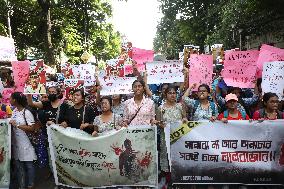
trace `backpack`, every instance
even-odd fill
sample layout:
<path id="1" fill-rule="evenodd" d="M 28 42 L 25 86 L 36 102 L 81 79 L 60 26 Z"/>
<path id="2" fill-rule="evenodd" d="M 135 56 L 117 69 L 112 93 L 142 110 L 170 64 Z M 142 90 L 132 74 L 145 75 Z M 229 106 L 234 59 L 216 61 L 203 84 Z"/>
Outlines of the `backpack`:
<path id="1" fill-rule="evenodd" d="M 215 105 L 215 103 L 211 101 L 210 102 L 210 108 L 212 111 L 212 115 L 215 116 L 216 116 Z M 192 117 L 194 116 L 195 112 L 200 104 L 199 100 L 196 100 L 193 108 Z"/>
<path id="2" fill-rule="evenodd" d="M 243 119 L 244 120 L 246 120 L 246 116 L 247 116 L 246 112 L 238 110 L 240 112 Z M 224 118 L 228 118 L 229 115 L 228 110 L 225 110 L 224 113 Z"/>
<path id="3" fill-rule="evenodd" d="M 260 119 L 261 118 L 266 118 L 265 111 L 264 109 L 260 109 L 259 112 Z M 281 111 L 277 111 L 277 119 L 283 119 L 283 113 Z"/>

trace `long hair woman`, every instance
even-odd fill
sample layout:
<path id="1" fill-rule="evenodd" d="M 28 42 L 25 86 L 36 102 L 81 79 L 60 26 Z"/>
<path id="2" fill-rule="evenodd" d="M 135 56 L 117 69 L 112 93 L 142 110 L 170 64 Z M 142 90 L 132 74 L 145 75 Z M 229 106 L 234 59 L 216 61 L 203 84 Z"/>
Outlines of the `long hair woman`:
<path id="1" fill-rule="evenodd" d="M 26 133 L 34 131 L 34 126 L 35 120 L 33 115 L 31 111 L 27 109 L 27 99 L 24 93 L 16 92 L 11 95 L 10 100 L 11 105 L 15 107 L 10 122 L 12 126 L 12 153 L 13 151 L 12 157 L 15 161 L 16 173 L 17 171 L 18 184 L 20 188 L 26 188 L 30 189 L 34 187 L 35 170 L 33 161 L 38 159 L 36 155 L 35 150 L 27 134 Z"/>
<path id="2" fill-rule="evenodd" d="M 99 132 L 100 133 L 105 133 L 112 130 L 121 128 L 120 127 L 120 123 L 121 125 L 122 118 L 120 115 L 113 113 L 111 109 L 112 105 L 112 100 L 110 97 L 106 96 L 105 96 L 101 98 L 101 108 L 102 114 L 96 117 L 93 124 L 94 124 L 94 131 L 92 134 L 93 136 L 97 136 Z"/>
<path id="3" fill-rule="evenodd" d="M 94 111 L 91 107 L 86 104 L 85 103 L 85 94 L 83 89 L 79 89 L 74 91 L 72 100 L 74 105 L 67 110 L 66 111 L 64 115 L 60 115 L 61 125 L 61 126 L 66 127 L 64 128 L 69 127 L 83 130 L 88 133 L 91 134 L 93 133 L 93 126 L 92 124 L 97 112 L 94 112 Z"/>
<path id="4" fill-rule="evenodd" d="M 129 126 L 136 125 L 150 125 L 151 123 L 155 118 L 155 111 L 154 102 L 149 98 L 145 97 L 146 87 L 145 82 L 142 80 L 135 80 L 132 85 L 132 89 L 134 93 L 134 97 L 126 101 L 125 100 L 124 119 L 125 125 L 131 125 Z"/>
<path id="5" fill-rule="evenodd" d="M 253 118 L 255 120 L 271 120 L 280 119 L 284 119 L 284 113 L 278 110 L 279 102 L 279 100 L 277 94 L 269 92 L 270 93 L 265 93 L 263 96 L 263 108 L 255 112 L 254 111 Z"/>
<path id="6" fill-rule="evenodd" d="M 203 84 L 198 87 L 198 91 L 197 96 L 198 94 L 198 98 L 197 100 L 191 99 L 188 97 L 191 90 L 192 89 L 196 87 L 196 84 L 195 84 L 190 87 L 187 90 L 184 94 L 182 98 L 187 106 L 191 107 L 192 110 L 193 108 L 192 116 L 191 116 L 193 120 L 197 121 L 202 120 L 206 120 L 215 121 L 218 115 L 218 110 L 217 105 L 213 102 L 209 100 L 210 90 L 209 86 L 205 84 Z"/>

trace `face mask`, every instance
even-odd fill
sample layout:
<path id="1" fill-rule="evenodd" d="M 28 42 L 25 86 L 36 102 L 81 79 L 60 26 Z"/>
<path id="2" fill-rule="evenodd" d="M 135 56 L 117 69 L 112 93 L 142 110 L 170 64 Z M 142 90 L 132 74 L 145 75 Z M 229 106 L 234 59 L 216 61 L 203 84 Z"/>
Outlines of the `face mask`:
<path id="1" fill-rule="evenodd" d="M 50 94 L 49 93 L 48 98 L 51 102 L 53 102 L 58 99 L 57 94 Z"/>

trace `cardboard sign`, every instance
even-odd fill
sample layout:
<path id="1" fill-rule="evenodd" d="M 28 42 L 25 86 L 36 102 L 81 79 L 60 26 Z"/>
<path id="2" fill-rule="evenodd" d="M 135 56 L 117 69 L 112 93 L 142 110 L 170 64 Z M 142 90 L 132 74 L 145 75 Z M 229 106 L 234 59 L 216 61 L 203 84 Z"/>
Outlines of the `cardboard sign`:
<path id="1" fill-rule="evenodd" d="M 133 83 L 136 79 L 136 77 L 111 77 L 103 76 L 105 77 L 100 77 L 100 83 L 102 87 L 102 89 L 100 93 L 101 95 L 105 95 L 122 94 L 128 94 L 133 93 L 132 89 L 132 85 Z"/>
<path id="2" fill-rule="evenodd" d="M 251 50 L 247 51 L 229 51 L 225 54 L 224 69 L 222 73 L 225 83 L 229 86 L 231 86 L 243 88 L 254 88 L 254 82 L 256 79 L 255 74 L 256 76 L 257 61 L 259 53 L 259 51 L 255 50 Z"/>
<path id="3" fill-rule="evenodd" d="M 263 93 L 272 92 L 277 94 L 280 100 L 284 100 L 284 61 L 273 61 L 275 62 L 270 62 L 264 63 L 262 79 L 262 89 Z"/>
<path id="4" fill-rule="evenodd" d="M 213 68 L 213 56 L 211 55 L 201 55 L 193 54 L 190 56 L 189 73 L 189 83 L 192 84 L 197 83 L 197 87 L 194 89 L 197 90 L 198 86 L 202 84 L 206 84 L 210 86 L 212 82 Z"/>
<path id="5" fill-rule="evenodd" d="M 66 100 L 72 100 L 72 96 L 73 96 L 75 90 L 82 89 L 84 90 L 84 80 L 74 79 L 66 79 L 64 80 L 65 90 Z"/>
<path id="6" fill-rule="evenodd" d="M 107 60 L 106 65 L 106 76 L 119 77 L 124 77 L 124 60 L 122 59 L 110 59 L 112 60 Z"/>
<path id="7" fill-rule="evenodd" d="M 261 47 L 259 56 L 257 62 L 257 77 L 260 78 L 262 76 L 263 64 L 266 62 L 280 61 L 284 61 L 284 49 L 282 49 L 275 47 L 264 44 Z"/>
<path id="8" fill-rule="evenodd" d="M 173 60 L 169 61 L 150 62 L 146 64 L 147 72 L 147 84 L 154 84 L 169 83 L 180 82 L 184 82 L 184 76 L 182 71 L 183 69 L 183 62 L 181 61 L 176 60 Z"/>
<path id="9" fill-rule="evenodd" d="M 32 61 L 30 64 L 30 68 L 29 77 L 26 82 L 24 90 L 24 94 L 46 94 L 46 78 L 44 64 L 42 60 L 35 60 L 37 61 Z"/>
<path id="10" fill-rule="evenodd" d="M 15 91 L 18 92 L 24 92 L 24 90 L 25 84 L 29 76 L 30 62 L 28 61 L 14 61 L 10 64 L 12 64 L 13 76 L 14 76 L 15 86 L 16 87 Z"/>

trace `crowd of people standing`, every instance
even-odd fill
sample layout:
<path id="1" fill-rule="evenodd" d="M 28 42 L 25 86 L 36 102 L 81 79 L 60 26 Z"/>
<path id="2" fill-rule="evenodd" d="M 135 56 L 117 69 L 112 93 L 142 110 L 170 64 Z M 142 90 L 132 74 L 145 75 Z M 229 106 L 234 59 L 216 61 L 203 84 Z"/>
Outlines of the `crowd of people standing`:
<path id="1" fill-rule="evenodd" d="M 53 124 L 58 124 L 64 128 L 69 127 L 79 129 L 84 131 L 95 137 L 103 135 L 112 130 L 118 130 L 124 127 L 128 127 L 142 125 L 150 125 L 157 126 L 158 130 L 159 169 L 160 177 L 166 177 L 168 182 L 170 182 L 169 160 L 167 158 L 167 154 L 165 140 L 165 135 L 163 129 L 168 122 L 172 122 L 179 121 L 183 122 L 192 121 L 221 121 L 226 123 L 232 120 L 256 120 L 260 121 L 267 120 L 283 119 L 284 115 L 283 110 L 284 106 L 283 101 L 279 101 L 278 96 L 272 91 L 268 93 L 262 94 L 261 89 L 261 79 L 256 80 L 254 89 L 244 89 L 227 86 L 221 76 L 217 74 L 214 78 L 212 86 L 204 84 L 198 86 L 196 83 L 188 84 L 187 71 L 185 68 L 185 82 L 172 84 L 165 83 L 154 87 L 147 84 L 147 74 L 143 76 L 139 75 L 132 85 L 133 94 L 125 95 L 117 94 L 110 96 L 100 96 L 101 87 L 98 82 L 93 86 L 85 91 L 81 89 L 74 91 L 72 101 L 66 101 L 61 88 L 57 86 L 49 87 L 46 95 L 41 95 L 38 101 L 34 101 L 31 95 L 25 95 L 19 92 L 13 93 L 10 98 L 10 106 L 2 104 L 0 114 L 2 118 L 10 117 L 10 123 L 12 126 L 12 141 L 13 177 L 12 184 L 21 188 L 35 188 L 35 166 L 44 167 L 49 167 L 49 161 L 47 135 L 47 127 Z"/>

